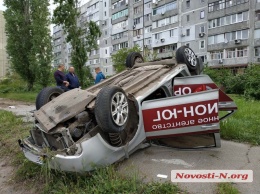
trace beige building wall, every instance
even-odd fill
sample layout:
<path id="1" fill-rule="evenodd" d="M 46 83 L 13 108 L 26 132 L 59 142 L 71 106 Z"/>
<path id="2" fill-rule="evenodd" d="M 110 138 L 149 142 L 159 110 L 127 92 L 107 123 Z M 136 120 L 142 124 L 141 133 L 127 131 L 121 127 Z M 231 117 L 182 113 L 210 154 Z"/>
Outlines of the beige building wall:
<path id="1" fill-rule="evenodd" d="M 8 64 L 6 49 L 5 50 L 7 38 L 5 34 L 5 20 L 3 15 L 3 11 L 0 11 L 0 78 L 6 75 L 8 68 L 9 65 Z"/>

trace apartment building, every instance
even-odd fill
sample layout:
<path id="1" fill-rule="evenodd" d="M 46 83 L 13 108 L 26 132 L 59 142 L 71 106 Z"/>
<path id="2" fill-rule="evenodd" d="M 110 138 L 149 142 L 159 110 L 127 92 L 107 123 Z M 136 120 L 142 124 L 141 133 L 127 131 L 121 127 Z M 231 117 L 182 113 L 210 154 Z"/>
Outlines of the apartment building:
<path id="1" fill-rule="evenodd" d="M 78 23 L 84 30 L 85 23 L 91 20 L 92 21 L 96 22 L 96 24 L 100 26 L 100 28 L 102 35 L 98 40 L 98 50 L 92 50 L 88 55 L 88 60 L 85 66 L 89 66 L 93 75 L 95 74 L 94 67 L 100 67 L 105 75 L 110 75 L 114 74 L 113 67 L 111 64 L 111 54 L 112 50 L 111 37 L 111 22 L 110 1 L 108 0 L 98 1 L 100 0 L 93 0 L 89 1 L 81 2 L 80 11 L 81 14 Z M 70 44 L 66 42 L 66 35 L 63 30 L 61 26 L 54 26 L 53 33 L 54 57 L 54 66 L 60 63 L 64 63 L 67 68 L 71 65 L 73 65 L 71 61 L 71 51 L 72 49 Z"/>
<path id="2" fill-rule="evenodd" d="M 260 55 L 259 50 L 260 42 L 259 37 L 260 39 L 260 0 L 223 0 L 219 1 L 213 0 L 208 0 L 208 49 L 209 66 L 218 67 L 223 65 L 231 68 L 235 70 L 235 72 L 240 69 L 246 67 L 250 63 L 255 63 L 260 62 Z"/>
<path id="3" fill-rule="evenodd" d="M 207 9 L 208 5 L 206 0 L 199 0 L 195 1 L 185 0 L 186 1 L 181 1 L 179 2 L 180 6 L 180 11 L 179 15 L 180 19 L 180 38 L 179 43 L 180 41 L 181 45 L 186 45 L 193 49 L 196 54 L 202 58 L 202 61 L 206 62 L 207 60 L 207 37 L 208 23 L 207 16 L 208 12 Z"/>
<path id="4" fill-rule="evenodd" d="M 196 54 L 201 57 L 203 61 L 213 67 L 218 67 L 223 66 L 235 68 L 246 67 L 248 63 L 255 63 L 260 62 L 260 0 L 198 0 L 194 1 L 188 0 L 105 0 L 101 1 L 95 0 L 91 0 L 81 6 L 82 21 L 87 20 L 95 21 L 100 27 L 102 31 L 102 36 L 99 41 L 99 50 L 90 52 L 88 64 L 94 73 L 94 67 L 100 66 L 105 74 L 109 75 L 113 74 L 113 68 L 111 59 L 111 55 L 117 52 L 119 49 L 139 45 L 145 55 L 150 49 L 159 58 L 165 58 L 174 56 L 177 48 L 183 45 L 186 45 L 193 49 Z M 64 53 L 64 61 L 69 54 L 70 46 L 65 44 L 68 54 Z M 59 60 L 63 57 L 63 51 L 56 55 L 62 57 L 56 60 Z M 68 56 L 66 64 L 70 64 L 70 60 Z M 62 44 L 59 48 L 63 48 Z"/>
<path id="5" fill-rule="evenodd" d="M 57 67 L 60 63 L 64 63 L 67 68 L 69 66 L 68 59 L 67 50 L 67 46 L 65 38 L 66 38 L 65 34 L 62 28 L 62 26 L 54 26 L 53 29 L 52 41 L 53 47 L 54 59 L 53 63 L 54 67 Z"/>
<path id="6" fill-rule="evenodd" d="M 3 11 L 0 11 L 0 78 L 5 76 L 8 70 L 9 66 L 6 50 L 5 48 L 7 43 L 7 38 L 5 32 L 5 20 L 3 15 Z"/>

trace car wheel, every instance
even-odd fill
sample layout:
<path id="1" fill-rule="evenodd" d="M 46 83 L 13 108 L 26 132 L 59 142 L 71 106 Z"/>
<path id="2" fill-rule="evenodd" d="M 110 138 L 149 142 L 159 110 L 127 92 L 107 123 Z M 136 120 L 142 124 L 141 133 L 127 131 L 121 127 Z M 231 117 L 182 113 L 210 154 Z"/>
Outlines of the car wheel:
<path id="1" fill-rule="evenodd" d="M 43 89 L 42 89 L 38 95 L 37 94 L 36 103 L 36 110 L 38 110 L 44 105 L 52 100 L 64 92 L 63 91 L 61 88 L 55 87 L 48 87 Z"/>
<path id="2" fill-rule="evenodd" d="M 197 57 L 197 67 L 196 71 L 197 75 L 201 74 L 203 72 L 204 66 L 204 62 L 203 62 L 201 57 Z"/>
<path id="3" fill-rule="evenodd" d="M 126 95 L 122 88 L 115 86 L 108 86 L 101 89 L 96 98 L 94 111 L 96 120 L 98 124 L 104 132 L 111 133 L 118 133 L 124 130 L 128 122 L 129 118 L 129 103 Z"/>
<path id="4" fill-rule="evenodd" d="M 193 50 L 186 46 L 181 46 L 183 47 L 178 48 L 176 52 L 176 59 L 177 63 L 185 63 L 190 71 L 195 71 L 197 67 L 197 58 L 194 52 L 193 51 Z"/>
<path id="5" fill-rule="evenodd" d="M 131 68 L 133 67 L 135 63 L 143 63 L 144 61 L 144 60 L 141 54 L 137 52 L 133 52 L 129 54 L 128 55 L 126 59 L 126 67 Z"/>

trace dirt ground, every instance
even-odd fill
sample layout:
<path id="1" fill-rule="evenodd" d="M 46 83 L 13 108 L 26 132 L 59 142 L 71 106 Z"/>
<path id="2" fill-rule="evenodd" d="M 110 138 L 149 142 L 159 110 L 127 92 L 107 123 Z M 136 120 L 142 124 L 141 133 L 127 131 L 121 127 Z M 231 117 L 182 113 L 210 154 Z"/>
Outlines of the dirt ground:
<path id="1" fill-rule="evenodd" d="M 27 191 L 24 187 L 23 185 L 14 184 L 13 180 L 12 180 L 14 175 L 15 169 L 10 163 L 8 158 L 0 158 L 0 194 L 30 194 L 34 193 L 31 191 Z M 23 115 L 24 117 L 23 118 L 25 121 L 30 120 L 29 116 L 31 115 L 30 111 L 35 109 L 34 105 L 29 103 L 16 101 L 0 98 L 0 109 L 4 110 L 8 110 L 14 112 L 18 110 L 18 115 Z M 1 146 L 0 144 L 0 148 L 1 150 Z"/>

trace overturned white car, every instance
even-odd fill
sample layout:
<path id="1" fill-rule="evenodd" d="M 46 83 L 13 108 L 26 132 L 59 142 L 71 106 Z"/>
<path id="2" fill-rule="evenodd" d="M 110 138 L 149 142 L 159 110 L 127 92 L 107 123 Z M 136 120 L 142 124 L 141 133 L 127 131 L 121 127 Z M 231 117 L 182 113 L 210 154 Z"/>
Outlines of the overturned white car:
<path id="1" fill-rule="evenodd" d="M 190 48 L 184 46 L 179 48 L 176 53 L 176 58 L 144 63 L 141 55 L 135 52 L 128 55 L 126 62 L 128 69 L 100 83 L 85 90 L 76 89 L 63 93 L 59 88 L 53 87 L 45 88 L 39 93 L 36 103 L 37 110 L 34 114 L 35 118 L 35 125 L 30 131 L 30 136 L 22 140 L 19 140 L 19 144 L 27 158 L 35 163 L 42 164 L 47 157 L 52 168 L 67 171 L 90 171 L 96 166 L 102 166 L 111 164 L 125 158 L 137 150 L 144 147 L 151 142 L 166 146 L 173 146 L 175 136 L 204 134 L 214 140 L 204 145 L 198 144 L 194 147 L 220 147 L 220 129 L 219 122 L 234 112 L 237 108 L 232 99 L 219 89 L 207 75 L 201 75 L 203 64 Z M 219 113 L 222 110 L 229 112 L 219 119 Z"/>

